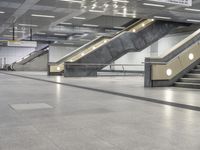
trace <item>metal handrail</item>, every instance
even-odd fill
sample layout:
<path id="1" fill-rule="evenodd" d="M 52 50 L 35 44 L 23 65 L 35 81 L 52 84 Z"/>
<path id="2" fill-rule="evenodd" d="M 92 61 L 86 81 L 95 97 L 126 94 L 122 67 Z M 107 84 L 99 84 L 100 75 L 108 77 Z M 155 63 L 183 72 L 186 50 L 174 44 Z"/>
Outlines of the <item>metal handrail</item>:
<path id="1" fill-rule="evenodd" d="M 82 50 L 87 48 L 95 43 L 96 43 L 102 39 L 107 38 L 112 38 L 118 35 L 119 35 L 125 31 L 129 30 L 130 29 L 135 26 L 136 26 L 142 22 L 143 21 L 145 20 L 143 19 L 141 19 L 139 20 L 126 28 L 112 36 L 103 36 L 99 37 L 92 41 L 82 46 L 76 50 L 66 55 L 58 61 L 57 62 L 53 62 L 49 63 L 50 65 L 57 64 L 57 65 L 64 61 L 66 59 L 72 57 L 72 56 L 77 54 L 78 53 L 82 51 Z"/>

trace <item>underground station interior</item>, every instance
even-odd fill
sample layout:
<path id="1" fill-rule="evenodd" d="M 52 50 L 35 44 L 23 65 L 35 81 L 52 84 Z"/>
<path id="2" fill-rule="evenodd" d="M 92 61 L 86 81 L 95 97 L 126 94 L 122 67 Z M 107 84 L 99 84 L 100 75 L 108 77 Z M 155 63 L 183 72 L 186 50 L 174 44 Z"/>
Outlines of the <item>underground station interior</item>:
<path id="1" fill-rule="evenodd" d="M 200 118 L 200 0 L 194 0 L 60 0 L 0 0 L 0 150 L 200 150 L 200 130 L 199 126 Z"/>

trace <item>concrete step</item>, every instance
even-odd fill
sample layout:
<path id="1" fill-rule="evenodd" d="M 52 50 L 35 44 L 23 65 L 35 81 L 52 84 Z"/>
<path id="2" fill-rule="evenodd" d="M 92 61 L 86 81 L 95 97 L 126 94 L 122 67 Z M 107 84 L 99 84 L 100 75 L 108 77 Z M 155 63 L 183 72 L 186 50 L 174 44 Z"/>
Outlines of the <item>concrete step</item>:
<path id="1" fill-rule="evenodd" d="M 195 73 L 200 74 L 200 69 L 194 69 L 190 72 L 193 73 Z"/>
<path id="2" fill-rule="evenodd" d="M 193 83 L 199 83 L 200 85 L 200 78 L 182 78 L 178 81 L 180 82 Z"/>
<path id="3" fill-rule="evenodd" d="M 200 65 L 198 65 L 197 64 L 196 69 L 200 69 Z"/>
<path id="4" fill-rule="evenodd" d="M 189 88 L 193 88 L 200 89 L 200 83 L 193 83 L 179 82 L 175 82 L 174 86 L 178 87 Z"/>
<path id="5" fill-rule="evenodd" d="M 185 78 L 200 78 L 200 74 L 196 73 L 189 73 L 185 75 Z"/>

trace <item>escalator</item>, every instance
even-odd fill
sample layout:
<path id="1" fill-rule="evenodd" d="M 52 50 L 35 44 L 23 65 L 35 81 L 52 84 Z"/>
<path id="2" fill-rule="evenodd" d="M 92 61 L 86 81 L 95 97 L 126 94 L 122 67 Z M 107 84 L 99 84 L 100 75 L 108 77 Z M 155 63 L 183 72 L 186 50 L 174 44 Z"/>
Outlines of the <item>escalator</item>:
<path id="1" fill-rule="evenodd" d="M 46 46 L 41 49 L 42 50 L 35 51 L 26 56 L 19 60 L 11 64 L 9 68 L 14 71 L 47 71 L 48 65 L 48 58 L 49 52 L 48 50 L 49 46 Z"/>
<path id="2" fill-rule="evenodd" d="M 114 36 L 111 37 L 105 36 L 98 38 L 83 46 L 75 51 L 64 57 L 59 61 L 55 63 L 50 63 L 48 69 L 48 75 L 61 75 L 64 71 L 64 76 L 68 77 L 69 76 L 77 77 L 80 76 L 94 76 L 98 74 L 96 73 L 107 65 L 111 63 L 119 58 L 129 52 L 138 52 L 144 49 L 149 46 L 153 43 L 169 33 L 172 30 L 184 24 L 179 23 L 163 21 L 156 21 L 152 19 L 146 19 L 144 20 L 140 20 L 133 24 Z"/>
<path id="3" fill-rule="evenodd" d="M 157 58 L 146 58 L 145 61 L 145 86 L 148 87 L 157 87 L 174 86 L 190 88 L 200 88 L 200 69 L 199 71 L 200 65 L 200 29 L 199 29 L 193 33 L 183 40 L 170 49 L 166 51 L 163 55 Z"/>

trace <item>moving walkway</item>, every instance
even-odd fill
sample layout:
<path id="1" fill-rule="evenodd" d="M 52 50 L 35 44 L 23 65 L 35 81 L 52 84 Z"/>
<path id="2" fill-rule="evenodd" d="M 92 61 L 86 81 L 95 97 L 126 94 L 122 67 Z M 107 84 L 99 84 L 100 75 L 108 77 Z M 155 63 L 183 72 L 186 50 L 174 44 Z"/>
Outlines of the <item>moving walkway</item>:
<path id="1" fill-rule="evenodd" d="M 48 48 L 50 46 L 46 46 L 40 50 L 36 51 L 33 52 L 17 61 L 11 64 L 9 68 L 14 71 L 47 71 L 48 65 L 48 57 L 49 53 Z"/>
<path id="2" fill-rule="evenodd" d="M 200 29 L 199 29 L 193 33 L 183 40 L 170 49 L 165 52 L 161 57 L 157 58 L 146 58 L 145 63 L 145 86 L 148 87 L 169 86 L 175 85 L 176 86 L 181 87 L 196 88 L 200 88 Z"/>
<path id="3" fill-rule="evenodd" d="M 110 37 L 106 36 L 100 37 L 83 46 L 75 51 L 64 57 L 59 61 L 55 63 L 50 63 L 48 69 L 48 75 L 62 75 L 64 72 L 64 76 L 68 77 L 69 76 L 96 76 L 98 71 L 105 67 L 101 65 L 90 65 L 93 64 L 109 64 L 116 60 L 122 56 L 129 52 L 137 52 L 142 50 L 169 33 L 171 30 L 176 28 L 182 25 L 181 23 L 170 22 L 164 21 L 156 21 L 152 19 L 142 19 L 133 24 L 114 36 Z"/>

